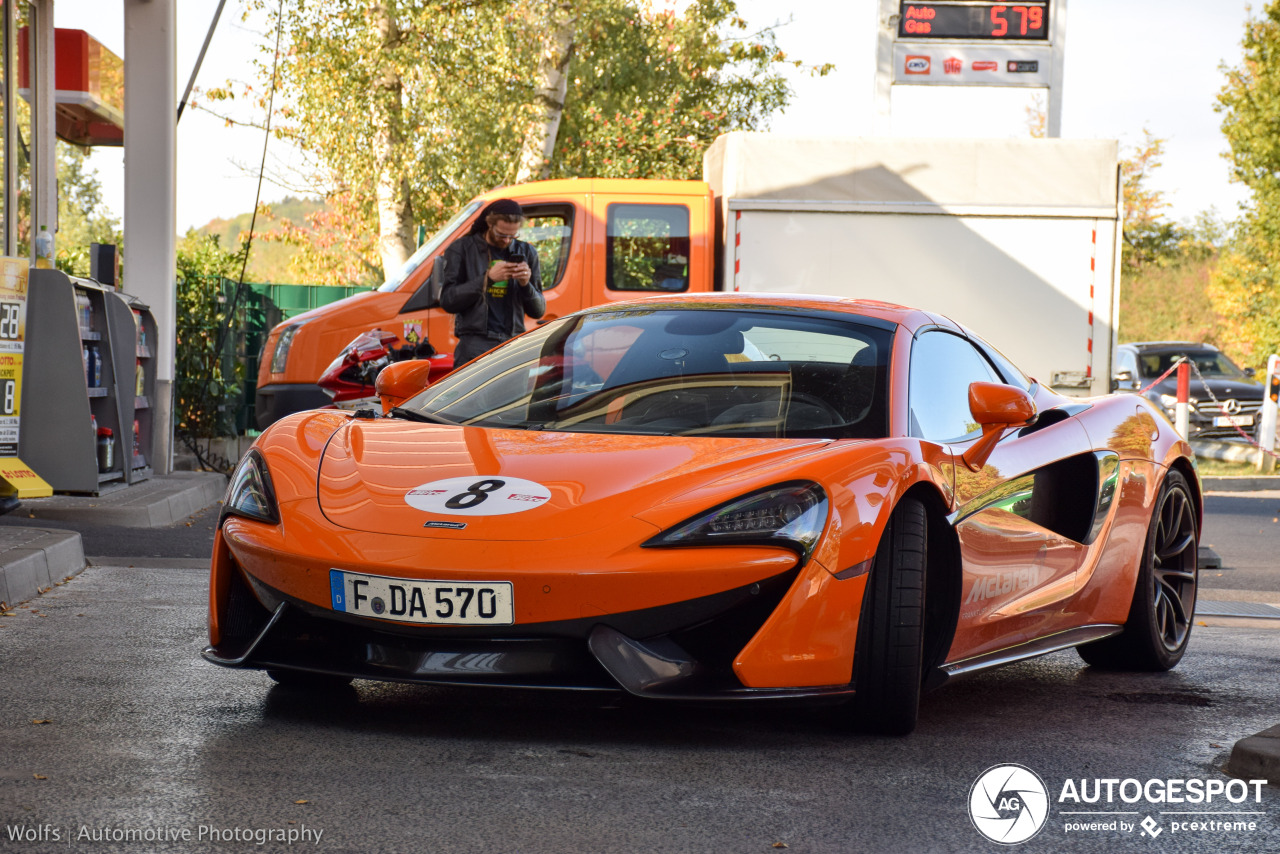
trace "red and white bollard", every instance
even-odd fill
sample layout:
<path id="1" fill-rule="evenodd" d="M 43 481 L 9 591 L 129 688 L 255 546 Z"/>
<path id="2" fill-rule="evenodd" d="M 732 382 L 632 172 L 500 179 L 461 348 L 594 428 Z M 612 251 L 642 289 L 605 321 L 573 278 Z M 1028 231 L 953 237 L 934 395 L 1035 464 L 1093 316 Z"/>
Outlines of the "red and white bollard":
<path id="1" fill-rule="evenodd" d="M 1189 392 L 1190 364 L 1185 361 L 1178 364 L 1176 372 L 1177 384 L 1175 411 L 1175 428 L 1185 441 L 1188 437 L 1189 423 Z"/>
<path id="2" fill-rule="evenodd" d="M 1263 404 L 1260 414 L 1260 424 L 1257 435 L 1260 450 L 1258 456 L 1257 471 L 1270 474 L 1275 471 L 1276 459 L 1270 452 L 1274 450 L 1276 442 L 1277 405 L 1280 400 L 1280 356 L 1273 354 L 1268 357 Z"/>

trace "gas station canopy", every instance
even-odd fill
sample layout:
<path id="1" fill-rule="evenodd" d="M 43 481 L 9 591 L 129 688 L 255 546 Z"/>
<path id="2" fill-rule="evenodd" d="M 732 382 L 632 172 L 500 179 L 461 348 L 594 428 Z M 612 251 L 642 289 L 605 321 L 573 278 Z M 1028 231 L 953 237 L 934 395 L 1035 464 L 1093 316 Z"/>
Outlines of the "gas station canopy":
<path id="1" fill-rule="evenodd" d="M 59 28 L 55 30 L 55 90 L 56 134 L 60 139 L 85 146 L 123 146 L 123 132 L 124 66 L 122 60 L 83 30 Z M 19 33 L 19 83 L 21 96 L 29 102 L 30 94 L 26 59 L 27 35 L 25 27 Z"/>

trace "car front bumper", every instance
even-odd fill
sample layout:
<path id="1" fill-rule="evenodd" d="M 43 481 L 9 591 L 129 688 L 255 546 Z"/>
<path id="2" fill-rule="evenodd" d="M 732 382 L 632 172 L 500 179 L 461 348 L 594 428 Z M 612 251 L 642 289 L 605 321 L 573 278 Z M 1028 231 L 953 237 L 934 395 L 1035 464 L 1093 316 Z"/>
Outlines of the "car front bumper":
<path id="1" fill-rule="evenodd" d="M 517 602 L 551 598 L 545 591 L 577 585 L 584 594 L 559 612 L 523 616 L 512 625 L 454 626 L 411 624 L 351 615 L 329 607 L 322 570 L 338 561 L 333 554 L 300 554 L 300 541 L 284 536 L 282 528 L 233 518 L 227 519 L 215 542 L 210 595 L 210 645 L 203 654 L 208 661 L 227 667 L 294 670 L 380 680 L 440 684 L 624 691 L 640 696 L 689 699 L 847 696 L 851 691 L 853 645 L 866 576 L 838 580 L 815 560 L 799 568 L 789 551 L 772 549 L 641 549 L 639 557 L 653 562 L 648 571 L 636 565 L 623 572 L 550 571 L 547 567 L 573 550 L 566 547 L 507 576 L 514 580 Z M 344 568 L 375 569 L 387 575 L 441 575 L 440 569 L 422 569 L 422 539 L 377 535 L 379 546 L 402 555 L 399 568 L 342 561 Z M 374 535 L 348 531 L 346 554 L 362 554 L 361 543 L 371 549 Z M 611 608 L 590 606 L 619 585 L 625 592 Z M 664 591 L 645 600 L 634 594 L 642 586 Z M 736 557 L 741 568 L 736 572 L 715 564 Z M 677 586 L 665 568 L 689 580 Z M 394 540 L 414 540 L 412 552 Z M 635 602 L 635 608 L 617 607 L 617 602 Z"/>

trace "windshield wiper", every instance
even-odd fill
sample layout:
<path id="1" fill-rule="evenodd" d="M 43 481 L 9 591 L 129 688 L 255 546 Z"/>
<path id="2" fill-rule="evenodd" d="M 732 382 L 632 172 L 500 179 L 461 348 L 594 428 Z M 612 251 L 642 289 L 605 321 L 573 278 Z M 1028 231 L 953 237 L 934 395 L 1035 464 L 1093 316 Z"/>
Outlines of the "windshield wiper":
<path id="1" fill-rule="evenodd" d="M 413 421 L 438 424 L 450 426 L 463 426 L 455 422 L 444 418 L 440 416 L 402 407 L 394 407 L 390 412 L 391 415 L 401 417 Z"/>

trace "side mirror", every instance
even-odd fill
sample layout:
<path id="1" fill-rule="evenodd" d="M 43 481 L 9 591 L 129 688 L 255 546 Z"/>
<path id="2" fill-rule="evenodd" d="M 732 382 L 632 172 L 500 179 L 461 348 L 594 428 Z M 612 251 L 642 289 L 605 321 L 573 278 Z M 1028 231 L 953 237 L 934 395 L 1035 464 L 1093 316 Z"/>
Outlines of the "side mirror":
<path id="1" fill-rule="evenodd" d="M 433 259 L 432 270 L 428 282 L 429 285 L 428 296 L 430 307 L 438 307 L 442 290 L 442 286 L 445 270 L 445 258 L 443 254 L 439 254 Z"/>
<path id="2" fill-rule="evenodd" d="M 431 273 L 427 278 L 409 298 L 399 310 L 401 314 L 439 307 L 439 303 L 444 275 L 445 265 L 443 254 L 433 257 Z"/>
<path id="3" fill-rule="evenodd" d="M 1124 388 L 1128 388 L 1132 386 L 1134 378 L 1131 371 L 1124 369 L 1115 373 L 1112 378 L 1112 391 Z"/>
<path id="4" fill-rule="evenodd" d="M 432 364 L 428 359 L 391 362 L 380 371 L 375 381 L 375 389 L 380 398 L 384 414 L 427 388 L 429 384 L 429 376 Z"/>
<path id="5" fill-rule="evenodd" d="M 972 418 L 982 428 L 983 434 L 962 456 L 962 460 L 971 471 L 980 471 L 1006 429 L 1025 426 L 1035 420 L 1037 414 L 1033 400 L 1023 389 L 998 383 L 975 382 L 969 385 L 969 405 Z"/>
<path id="6" fill-rule="evenodd" d="M 1252 378 L 1256 377 L 1256 370 L 1252 367 L 1245 367 L 1244 372 L 1246 376 Z"/>

